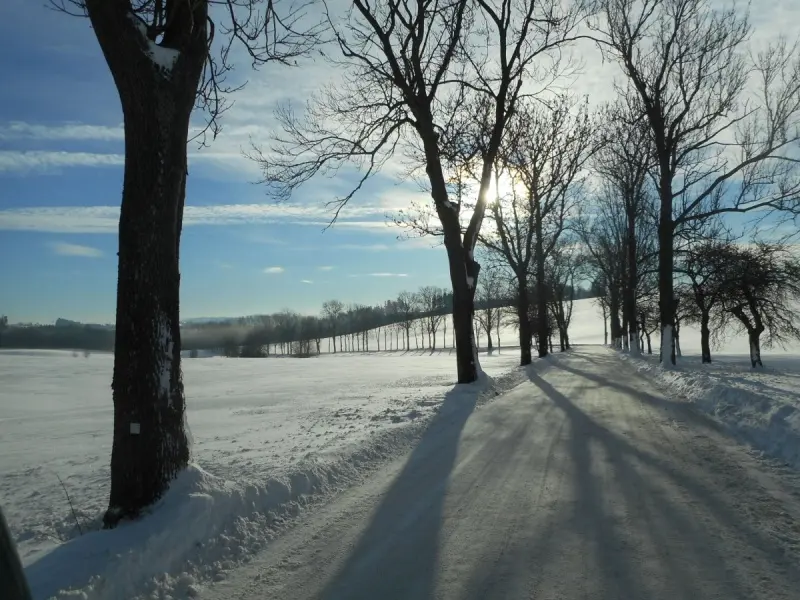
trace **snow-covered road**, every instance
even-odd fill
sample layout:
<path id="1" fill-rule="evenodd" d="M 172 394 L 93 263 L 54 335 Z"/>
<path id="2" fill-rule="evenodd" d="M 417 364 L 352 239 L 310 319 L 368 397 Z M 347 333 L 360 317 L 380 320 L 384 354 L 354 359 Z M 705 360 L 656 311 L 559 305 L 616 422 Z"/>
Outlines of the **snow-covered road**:
<path id="1" fill-rule="evenodd" d="M 645 378 L 604 348 L 584 348 L 537 364 L 529 370 L 529 381 L 482 407 L 463 405 L 441 411 L 413 450 L 324 507 L 300 516 L 298 524 L 269 544 L 265 552 L 201 594 L 207 599 L 360 599 L 505 598 L 629 600 L 797 599 L 800 588 L 800 486 L 797 473 L 765 462 L 726 436 L 715 422 L 683 403 L 665 399 Z"/>

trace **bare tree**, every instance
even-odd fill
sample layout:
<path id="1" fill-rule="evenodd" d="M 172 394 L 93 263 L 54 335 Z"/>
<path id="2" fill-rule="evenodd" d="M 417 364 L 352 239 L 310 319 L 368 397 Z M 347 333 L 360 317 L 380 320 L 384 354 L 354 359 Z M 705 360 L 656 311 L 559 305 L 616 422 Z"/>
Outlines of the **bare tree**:
<path id="1" fill-rule="evenodd" d="M 309 49 L 313 39 L 294 33 L 300 14 L 289 7 L 281 17 L 277 11 L 281 3 L 270 0 L 221 0 L 223 10 L 210 14 L 212 0 L 49 0 L 56 9 L 72 15 L 88 17 L 115 82 L 121 100 L 125 133 L 125 165 L 119 228 L 119 256 L 113 381 L 114 423 L 109 506 L 104 518 L 105 527 L 114 527 L 121 519 L 138 516 L 140 510 L 156 501 L 181 469 L 188 463 L 189 449 L 184 423 L 185 402 L 180 361 L 181 346 L 179 308 L 179 250 L 187 172 L 187 145 L 190 116 L 195 105 L 207 110 L 208 125 L 204 132 L 218 133 L 218 118 L 225 108 L 225 77 L 232 66 L 229 60 L 232 45 L 240 43 L 254 65 L 274 61 L 286 62 Z M 212 47 L 222 49 L 219 55 L 212 54 Z M 217 30 L 224 34 L 215 40 Z"/>
<path id="2" fill-rule="evenodd" d="M 549 305 L 552 319 L 555 323 L 559 333 L 559 344 L 562 352 L 570 349 L 569 330 L 574 305 L 576 280 L 584 266 L 585 258 L 578 247 L 577 240 L 562 238 L 560 242 L 555 246 L 549 258 L 546 270 L 547 287 L 551 295 Z"/>
<path id="3" fill-rule="evenodd" d="M 436 347 L 436 335 L 442 322 L 445 318 L 445 290 L 432 286 L 423 286 L 417 295 L 419 304 L 419 309 L 422 316 L 420 323 L 428 337 L 428 347 L 433 351 Z"/>
<path id="4" fill-rule="evenodd" d="M 397 312 L 401 320 L 399 323 L 402 329 L 405 333 L 405 346 L 406 350 L 410 350 L 410 333 L 417 315 L 416 310 L 416 301 L 413 293 L 407 292 L 401 292 L 396 302 Z"/>
<path id="5" fill-rule="evenodd" d="M 399 150 L 410 160 L 412 172 L 423 169 L 446 248 L 453 295 L 453 315 L 459 383 L 476 381 L 479 370 L 472 323 L 479 266 L 473 254 L 483 220 L 495 159 L 508 122 L 521 94 L 523 78 L 537 69 L 548 72 L 560 46 L 572 40 L 584 8 L 583 0 L 567 5 L 558 0 L 475 0 L 443 3 L 433 0 L 374 3 L 356 0 L 341 23 L 328 14 L 339 56 L 333 61 L 346 69 L 343 82 L 327 89 L 308 106 L 304 119 L 297 118 L 289 108 L 281 112 L 285 137 L 271 155 L 259 154 L 266 182 L 276 184 L 278 195 L 286 195 L 318 173 L 334 174 L 345 164 L 355 164 L 363 173 L 352 191 L 336 201 L 338 210 Z M 457 155 L 480 173 L 477 196 L 466 228 L 462 228 L 462 205 L 453 201 L 448 190 L 447 161 Z M 473 106 L 486 106 L 487 121 L 477 128 L 471 125 Z M 457 149 L 465 143 L 476 151 L 469 158 Z M 477 134 L 480 144 L 472 143 Z"/>
<path id="6" fill-rule="evenodd" d="M 726 273 L 716 279 L 722 289 L 720 294 L 723 319 L 717 326 L 725 325 L 724 314 L 731 315 L 748 336 L 751 364 L 754 368 L 763 366 L 761 355 L 761 335 L 767 333 L 765 346 L 769 347 L 775 344 L 783 345 L 790 340 L 800 339 L 800 326 L 796 304 L 800 294 L 800 261 L 792 253 L 786 244 L 757 242 L 746 246 L 732 244 L 718 250 L 715 259 L 724 264 Z"/>
<path id="7" fill-rule="evenodd" d="M 343 303 L 337 300 L 323 302 L 322 311 L 323 317 L 327 320 L 329 325 L 331 338 L 333 339 L 333 352 L 337 353 L 336 344 L 336 337 L 338 330 L 339 322 L 344 311 L 344 307 Z"/>
<path id="8" fill-rule="evenodd" d="M 625 271 L 623 275 L 622 304 L 623 314 L 622 333 L 624 349 L 628 349 L 635 354 L 639 352 L 636 299 L 640 276 L 639 265 L 642 260 L 641 252 L 647 253 L 650 245 L 649 226 L 655 223 L 655 216 L 651 215 L 652 201 L 647 185 L 653 154 L 651 141 L 645 121 L 622 99 L 603 112 L 603 147 L 593 159 L 593 167 L 613 192 L 623 207 L 626 221 L 625 238 Z"/>
<path id="9" fill-rule="evenodd" d="M 662 345 L 661 364 L 675 364 L 673 276 L 675 227 L 683 221 L 704 219 L 711 215 L 754 210 L 766 207 L 785 208 L 796 200 L 800 185 L 789 148 L 800 138 L 800 54 L 781 40 L 756 56 L 750 65 L 743 52 L 751 30 L 747 17 L 734 6 L 722 11 L 709 0 L 602 0 L 603 44 L 621 65 L 630 83 L 621 93 L 638 106 L 649 127 L 655 151 L 656 169 L 653 177 L 659 194 L 659 308 Z M 747 94 L 751 83 L 757 88 L 757 94 Z"/>
<path id="10" fill-rule="evenodd" d="M 522 365 L 530 364 L 532 331 L 528 319 L 529 309 L 528 275 L 532 270 L 534 275 L 539 356 L 547 355 L 547 296 L 545 288 L 545 264 L 560 237 L 580 195 L 582 169 L 596 147 L 592 126 L 585 104 L 579 104 L 567 95 L 560 95 L 546 105 L 539 103 L 521 103 L 499 156 L 498 185 L 501 171 L 510 181 L 510 189 L 504 199 L 501 195 L 488 207 L 495 229 L 482 235 L 482 244 L 504 258 L 517 281 L 517 305 Z"/>
<path id="11" fill-rule="evenodd" d="M 490 355 L 494 349 L 492 337 L 493 330 L 499 332 L 502 308 L 501 303 L 505 286 L 500 268 L 489 268 L 478 284 L 477 301 L 481 307 L 476 312 L 476 318 L 479 328 L 487 335 L 487 350 Z"/>
<path id="12" fill-rule="evenodd" d="M 574 228 L 586 248 L 587 260 L 597 274 L 596 280 L 604 287 L 600 290 L 607 303 L 611 343 L 614 348 L 621 349 L 623 345 L 623 336 L 620 312 L 625 269 L 627 226 L 624 204 L 618 201 L 615 190 L 605 184 L 598 192 L 593 203 L 591 215 L 583 214 L 575 221 Z"/>

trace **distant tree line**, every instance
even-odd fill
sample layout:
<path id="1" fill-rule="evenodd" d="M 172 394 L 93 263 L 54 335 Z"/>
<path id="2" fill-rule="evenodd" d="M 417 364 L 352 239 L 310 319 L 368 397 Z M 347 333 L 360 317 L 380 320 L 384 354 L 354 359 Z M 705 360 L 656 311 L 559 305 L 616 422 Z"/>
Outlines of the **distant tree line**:
<path id="1" fill-rule="evenodd" d="M 437 349 L 437 333 L 446 347 L 452 347 L 452 295 L 446 290 L 433 286 L 423 286 L 416 292 L 402 291 L 395 299 L 373 306 L 331 300 L 324 302 L 319 315 L 303 315 L 287 309 L 274 314 L 256 315 L 203 323 L 184 324 L 181 329 L 183 350 L 196 353 L 200 350 L 214 350 L 230 357 L 266 357 L 274 355 L 310 356 L 323 352 L 349 352 L 390 350 Z M 12 325 L 5 316 L 0 319 L 0 347 L 9 348 L 114 351 L 114 330 L 61 319 L 58 325 Z M 476 303 L 476 330 L 482 332 L 491 351 L 501 324 L 507 321 L 500 314 L 516 302 L 510 289 L 497 277 L 487 275 L 487 284 L 481 286 Z M 568 292 L 575 298 L 587 297 L 589 289 L 576 288 Z"/>

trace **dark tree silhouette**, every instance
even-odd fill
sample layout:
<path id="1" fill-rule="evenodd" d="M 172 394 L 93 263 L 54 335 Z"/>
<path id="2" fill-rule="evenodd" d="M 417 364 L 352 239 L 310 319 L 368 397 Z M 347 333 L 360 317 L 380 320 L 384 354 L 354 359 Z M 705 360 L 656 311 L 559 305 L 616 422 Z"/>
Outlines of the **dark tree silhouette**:
<path id="1" fill-rule="evenodd" d="M 763 366 L 761 355 L 762 341 L 761 337 L 765 332 L 767 336 L 763 346 L 783 345 L 791 340 L 800 339 L 800 330 L 796 305 L 800 295 L 800 263 L 787 244 L 757 242 L 746 246 L 730 244 L 727 248 L 717 250 L 716 260 L 723 262 L 725 272 L 718 280 L 721 287 L 721 307 L 723 312 L 732 316 L 748 336 L 751 364 L 754 368 Z"/>
<path id="2" fill-rule="evenodd" d="M 761 208 L 794 209 L 800 188 L 795 159 L 789 149 L 800 137 L 800 54 L 781 39 L 749 62 L 745 51 L 751 29 L 746 15 L 735 6 L 722 10 L 710 0 L 602 0 L 599 28 L 603 45 L 624 69 L 629 85 L 620 91 L 646 120 L 655 153 L 654 181 L 659 195 L 659 307 L 663 365 L 675 364 L 673 271 L 675 261 L 673 241 L 676 227 L 687 220 L 701 220 L 715 214 L 750 211 Z M 746 90 L 751 82 L 757 93 L 745 101 Z"/>
<path id="3" fill-rule="evenodd" d="M 567 5 L 557 0 L 480 0 L 442 3 L 432 0 L 373 3 L 357 0 L 341 23 L 329 15 L 329 24 L 335 37 L 337 58 L 332 60 L 346 70 L 343 83 L 327 89 L 307 107 L 305 118 L 297 118 L 288 107 L 280 113 L 285 136 L 270 155 L 256 153 L 264 169 L 265 181 L 275 185 L 277 194 L 285 196 L 318 173 L 335 174 L 344 164 L 355 164 L 363 172 L 354 189 L 336 202 L 338 210 L 399 151 L 411 161 L 411 171 L 423 172 L 445 243 L 452 288 L 458 379 L 462 384 L 477 380 L 479 368 L 473 330 L 474 298 L 480 268 L 473 255 L 483 221 L 495 159 L 508 123 L 521 96 L 523 77 L 538 69 L 545 80 L 553 74 L 549 69 L 560 46 L 572 40 L 584 7 L 583 0 Z M 449 195 L 447 167 L 455 156 L 478 173 L 478 192 L 465 228 L 460 221 L 467 211 Z M 481 106 L 487 119 L 475 124 L 473 108 Z M 469 147 L 469 157 L 460 147 Z"/>
<path id="4" fill-rule="evenodd" d="M 623 348 L 635 354 L 639 352 L 639 333 L 637 329 L 637 314 L 636 299 L 640 276 L 641 252 L 648 252 L 642 246 L 648 244 L 649 224 L 655 222 L 651 214 L 653 200 L 647 185 L 649 169 L 652 165 L 652 145 L 645 122 L 637 112 L 622 99 L 603 112 L 603 147 L 594 158 L 592 166 L 615 194 L 624 209 L 626 225 L 624 243 L 625 249 L 622 297 L 622 326 Z"/>
<path id="5" fill-rule="evenodd" d="M 309 49 L 315 38 L 294 33 L 301 14 L 290 8 L 283 17 L 276 12 L 279 4 L 270 0 L 194 0 L 50 0 L 57 9 L 77 16 L 88 16 L 118 90 L 124 117 L 125 141 L 125 165 L 119 229 L 119 252 L 114 373 L 113 377 L 114 425 L 109 506 L 103 523 L 112 528 L 120 519 L 137 516 L 140 510 L 157 500 L 190 457 L 184 422 L 185 402 L 181 370 L 181 342 L 179 308 L 179 251 L 187 172 L 187 146 L 191 113 L 196 104 L 207 110 L 208 124 L 203 133 L 216 134 L 225 104 L 225 77 L 232 65 L 228 61 L 233 44 L 240 43 L 255 66 L 273 60 L 285 62 Z M 210 14 L 211 4 L 221 4 L 224 10 Z M 222 47 L 219 56 L 211 53 L 215 43 Z M 218 28 L 225 36 L 214 40 Z"/>

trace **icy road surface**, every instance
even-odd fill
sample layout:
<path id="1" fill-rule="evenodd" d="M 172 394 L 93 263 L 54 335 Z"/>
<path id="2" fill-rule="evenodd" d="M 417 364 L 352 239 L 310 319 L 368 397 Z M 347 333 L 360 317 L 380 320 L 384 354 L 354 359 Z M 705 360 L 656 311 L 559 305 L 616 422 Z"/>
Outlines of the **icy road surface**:
<path id="1" fill-rule="evenodd" d="M 302 516 L 297 526 L 272 542 L 263 554 L 202 594 L 207 599 L 395 599 L 470 598 L 729 600 L 779 600 L 800 598 L 800 486 L 795 473 L 760 460 L 719 430 L 719 426 L 687 405 L 664 399 L 641 375 L 603 348 L 584 348 L 530 368 L 529 381 L 484 407 L 461 406 L 444 421 L 434 421 L 414 450 L 320 510 Z"/>

